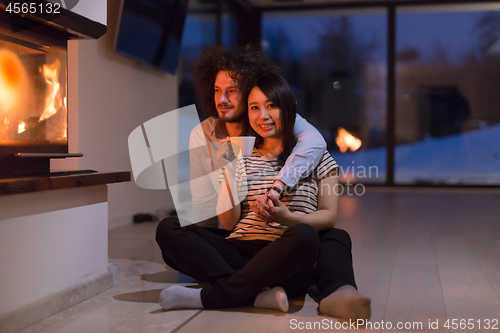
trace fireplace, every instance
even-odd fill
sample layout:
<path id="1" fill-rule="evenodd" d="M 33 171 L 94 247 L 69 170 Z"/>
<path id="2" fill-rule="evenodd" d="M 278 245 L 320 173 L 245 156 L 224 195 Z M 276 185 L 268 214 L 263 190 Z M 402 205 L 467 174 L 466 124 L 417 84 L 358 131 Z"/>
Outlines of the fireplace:
<path id="1" fill-rule="evenodd" d="M 68 129 L 67 44 L 68 39 L 91 37 L 98 38 L 106 31 L 106 27 L 69 11 L 62 10 L 64 14 L 51 21 L 45 21 L 33 16 L 25 15 L 21 16 L 6 13 L 4 4 L 0 3 L 0 178 L 6 178 L 46 174 L 50 172 L 50 159 L 80 156 L 83 154 L 68 154 Z"/>

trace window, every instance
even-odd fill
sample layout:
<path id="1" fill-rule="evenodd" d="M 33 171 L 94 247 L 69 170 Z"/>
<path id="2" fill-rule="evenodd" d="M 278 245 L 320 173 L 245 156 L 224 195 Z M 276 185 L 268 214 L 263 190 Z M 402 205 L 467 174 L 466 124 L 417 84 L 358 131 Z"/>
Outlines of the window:
<path id="1" fill-rule="evenodd" d="M 195 104 L 196 102 L 194 83 L 191 68 L 191 64 L 198 60 L 202 55 L 205 47 L 212 45 L 216 43 L 216 13 L 194 13 L 188 12 L 186 19 L 181 45 L 180 58 L 180 65 L 178 71 L 182 75 L 179 90 L 179 107 Z"/>
<path id="2" fill-rule="evenodd" d="M 463 6 L 404 7 L 397 10 L 396 33 L 396 119 L 395 182 L 401 184 L 458 184 L 463 185 L 500 184 L 500 110 L 500 95 L 500 5 L 479 4 Z"/>
<path id="3" fill-rule="evenodd" d="M 316 11 L 272 12 L 264 14 L 262 20 L 262 49 L 269 58 L 283 68 L 285 76 L 296 96 L 298 103 L 298 112 L 320 131 L 327 142 L 329 151 L 341 167 L 340 180 L 344 182 L 385 182 L 386 148 L 385 138 L 386 134 L 387 58 L 387 17 L 385 9 L 380 10 Z"/>

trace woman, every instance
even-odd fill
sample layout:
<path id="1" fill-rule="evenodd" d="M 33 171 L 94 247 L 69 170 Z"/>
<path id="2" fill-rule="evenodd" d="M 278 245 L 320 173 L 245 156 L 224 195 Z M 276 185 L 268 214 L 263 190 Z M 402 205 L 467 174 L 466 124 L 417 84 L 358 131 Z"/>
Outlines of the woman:
<path id="1" fill-rule="evenodd" d="M 213 246 L 225 246 L 224 251 L 230 251 L 247 261 L 242 268 L 227 274 L 201 290 L 175 286 L 163 290 L 160 296 L 160 303 L 164 309 L 185 308 L 216 308 L 240 306 L 253 302 L 255 306 L 272 307 L 287 311 L 288 306 L 283 289 L 289 294 L 305 293 L 311 282 L 311 275 L 317 254 L 319 241 L 317 231 L 333 228 L 336 219 L 338 198 L 335 189 L 337 182 L 337 165 L 327 152 L 310 177 L 302 180 L 280 200 L 274 199 L 269 205 L 261 200 L 256 201 L 257 197 L 269 191 L 276 175 L 295 145 L 293 131 L 296 114 L 296 101 L 286 81 L 280 75 L 268 74 L 258 79 L 248 98 L 249 122 L 257 137 L 256 146 L 251 157 L 239 158 L 237 166 L 229 164 L 230 146 L 226 142 L 217 153 L 218 158 L 225 161 L 226 167 L 221 180 L 222 188 L 217 207 L 219 220 L 225 229 L 233 231 L 227 239 L 214 240 Z M 247 186 L 248 194 L 240 204 L 233 205 L 236 192 L 243 185 Z M 272 214 L 260 209 L 270 209 Z M 265 287 L 274 288 L 261 292 Z"/>

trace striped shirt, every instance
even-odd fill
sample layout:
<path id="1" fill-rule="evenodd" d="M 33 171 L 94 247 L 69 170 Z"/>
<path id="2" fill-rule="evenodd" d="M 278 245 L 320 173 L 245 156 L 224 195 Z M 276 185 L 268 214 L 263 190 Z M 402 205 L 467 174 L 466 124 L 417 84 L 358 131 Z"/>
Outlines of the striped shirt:
<path id="1" fill-rule="evenodd" d="M 240 184 L 245 183 L 248 190 L 248 195 L 241 201 L 241 215 L 240 220 L 235 226 L 232 232 L 228 238 L 237 238 L 243 240 L 267 240 L 272 241 L 278 238 L 286 230 L 287 226 L 274 222 L 267 224 L 256 216 L 249 206 L 249 202 L 256 203 L 256 197 L 265 194 L 266 190 L 271 187 L 275 179 L 281 168 L 278 164 L 277 158 L 267 158 L 263 156 L 254 148 L 253 153 L 251 157 L 238 157 L 238 161 L 236 173 L 236 180 L 240 189 Z M 285 195 L 281 202 L 289 208 L 290 212 L 300 214 L 308 214 L 316 211 L 318 204 L 318 182 L 334 169 L 339 167 L 327 150 L 322 157 L 318 165 L 309 177 L 300 179 L 295 187 L 286 191 Z M 220 182 L 224 178 L 221 174 Z"/>

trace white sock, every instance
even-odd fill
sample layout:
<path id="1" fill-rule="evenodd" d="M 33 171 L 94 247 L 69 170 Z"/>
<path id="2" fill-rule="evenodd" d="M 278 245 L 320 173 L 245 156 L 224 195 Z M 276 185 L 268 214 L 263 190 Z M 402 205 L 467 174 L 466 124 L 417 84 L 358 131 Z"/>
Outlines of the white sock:
<path id="1" fill-rule="evenodd" d="M 264 308 L 277 309 L 287 313 L 289 306 L 288 301 L 286 293 L 283 288 L 279 287 L 274 287 L 274 288 L 261 291 L 257 296 L 254 303 L 254 307 Z"/>
<path id="2" fill-rule="evenodd" d="M 173 285 L 161 291 L 159 299 L 159 303 L 163 309 L 167 310 L 183 308 L 193 308 L 202 309 L 203 307 L 201 299 L 201 289 L 189 288 L 177 285 Z"/>

